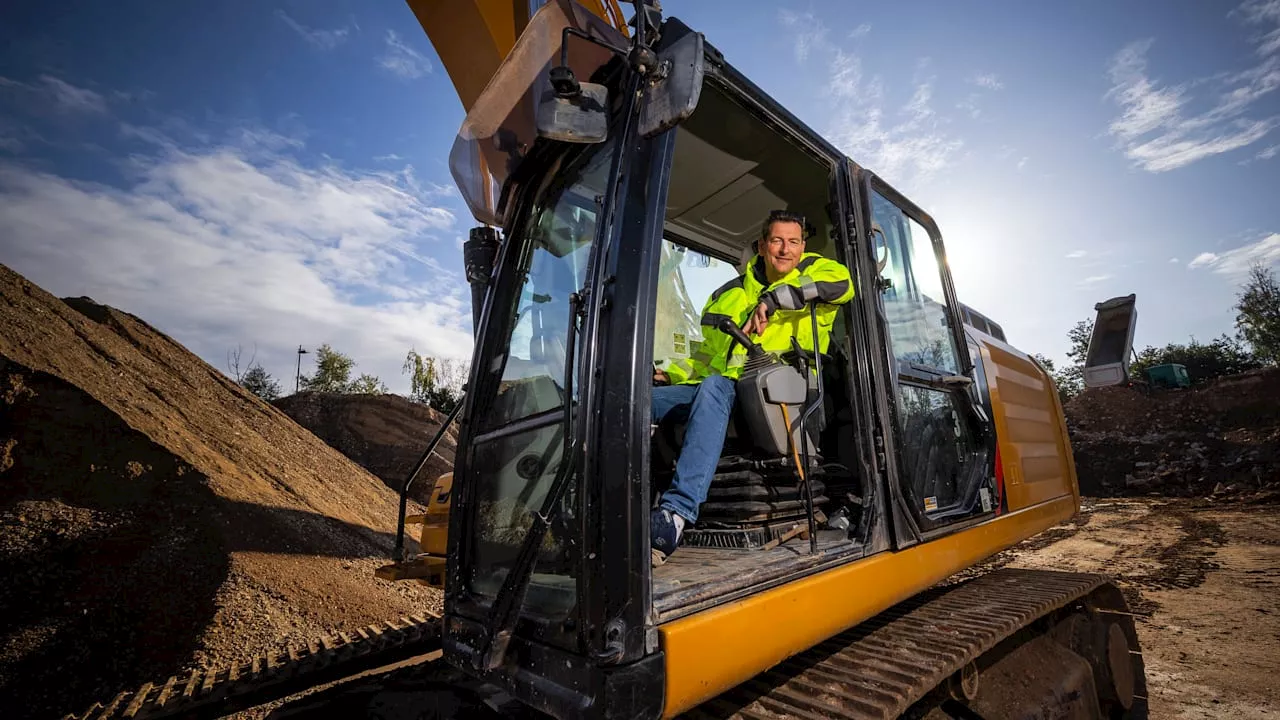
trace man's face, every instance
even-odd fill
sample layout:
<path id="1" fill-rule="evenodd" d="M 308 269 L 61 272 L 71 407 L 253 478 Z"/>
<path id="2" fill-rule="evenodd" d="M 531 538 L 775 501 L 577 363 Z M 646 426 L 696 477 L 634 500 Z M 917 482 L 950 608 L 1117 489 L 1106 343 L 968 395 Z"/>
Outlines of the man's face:
<path id="1" fill-rule="evenodd" d="M 788 221 L 776 221 L 771 224 L 766 236 L 759 241 L 759 252 L 777 275 L 782 277 L 795 268 L 804 252 L 805 244 L 803 237 L 803 230 L 799 223 Z"/>

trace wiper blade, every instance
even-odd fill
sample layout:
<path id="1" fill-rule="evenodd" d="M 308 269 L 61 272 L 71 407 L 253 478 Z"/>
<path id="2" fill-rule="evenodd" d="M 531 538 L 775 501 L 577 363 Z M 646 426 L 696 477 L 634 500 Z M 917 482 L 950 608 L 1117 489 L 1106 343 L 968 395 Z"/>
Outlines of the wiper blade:
<path id="1" fill-rule="evenodd" d="M 516 624 L 529 584 L 539 549 L 547 530 L 559 511 L 562 497 L 576 469 L 577 451 L 577 439 L 572 427 L 573 417 L 573 388 L 577 326 L 582 309 L 582 294 L 574 292 L 569 297 L 569 320 L 566 341 L 566 356 L 564 370 L 563 434 L 564 442 L 559 467 L 539 511 L 533 514 L 531 527 L 491 607 L 488 621 L 489 637 L 483 652 L 478 656 L 480 670 L 492 670 L 500 666 L 514 633 Z"/>

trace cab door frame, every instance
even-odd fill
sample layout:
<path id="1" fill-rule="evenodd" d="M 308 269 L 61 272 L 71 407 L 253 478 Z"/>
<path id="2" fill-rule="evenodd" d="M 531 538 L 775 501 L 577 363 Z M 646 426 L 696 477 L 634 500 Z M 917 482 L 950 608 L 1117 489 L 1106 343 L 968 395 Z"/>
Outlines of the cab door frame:
<path id="1" fill-rule="evenodd" d="M 987 413 L 975 404 L 972 391 L 975 371 L 964 329 L 963 316 L 946 258 L 941 232 L 932 217 L 881 178 L 849 161 L 849 171 L 857 215 L 858 237 L 862 253 L 872 259 L 864 270 L 862 286 L 867 294 L 863 306 L 869 321 L 870 343 L 876 350 L 876 385 L 875 402 L 879 411 L 875 442 L 890 527 L 894 547 L 904 548 L 955 530 L 987 515 L 988 511 L 972 512 L 977 490 L 986 480 L 969 476 L 980 468 L 984 476 L 988 474 L 994 449 L 994 432 Z M 957 375 L 968 379 L 969 385 L 951 385 L 949 395 L 974 438 L 976 449 L 965 485 L 969 490 L 964 504 L 969 510 L 930 518 L 912 504 L 903 489 L 909 470 L 902 455 L 904 445 L 898 412 L 900 401 L 899 389 L 905 381 L 912 386 L 940 388 L 942 376 L 913 367 L 906 377 L 900 371 L 900 363 L 894 352 L 888 319 L 881 295 L 880 275 L 875 263 L 876 256 L 872 204 L 872 192 L 884 198 L 928 233 L 942 284 L 948 332 L 956 358 Z"/>

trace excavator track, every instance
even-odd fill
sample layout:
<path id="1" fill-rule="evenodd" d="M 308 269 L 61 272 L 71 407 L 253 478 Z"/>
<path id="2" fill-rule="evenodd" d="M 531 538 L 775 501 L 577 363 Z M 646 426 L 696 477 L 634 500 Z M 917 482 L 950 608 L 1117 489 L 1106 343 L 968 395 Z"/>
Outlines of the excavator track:
<path id="1" fill-rule="evenodd" d="M 1107 666 L 1106 648 L 1111 647 L 1114 670 L 1094 671 L 1100 696 L 1112 686 L 1130 703 L 1124 717 L 1145 718 L 1147 701 L 1142 660 L 1133 619 L 1119 590 L 1100 575 L 1002 568 L 971 580 L 935 588 L 898 604 L 873 619 L 793 657 L 683 715 L 687 718 L 762 720 L 833 718 L 883 719 L 905 717 L 985 717 L 968 709 L 954 709 L 965 684 L 976 693 L 982 666 L 990 663 L 989 653 L 1037 664 L 1032 655 L 1011 656 L 1011 643 L 1036 650 L 1050 638 L 1076 646 L 1075 650 L 1094 657 Z M 1087 638 L 1085 618 L 1096 618 L 1104 632 L 1123 633 L 1124 641 L 1101 648 Z M 920 705 L 940 694 L 953 698 L 941 700 L 942 709 L 932 714 Z M 1002 678 L 1016 694 L 1028 687 L 1019 678 Z M 1063 648 L 1056 644 L 1043 650 L 1052 654 Z"/>
<path id="2" fill-rule="evenodd" d="M 315 686 L 343 679 L 364 671 L 434 651 L 440 647 L 439 617 L 410 616 L 364 627 L 351 632 L 341 632 L 310 641 L 303 647 L 291 644 L 280 650 L 264 653 L 246 661 L 170 678 L 160 683 L 147 683 L 135 690 L 121 692 L 107 704 L 97 703 L 83 713 L 66 715 L 63 720 L 107 720 L 117 718 L 208 718 L 219 717 L 279 699 Z"/>

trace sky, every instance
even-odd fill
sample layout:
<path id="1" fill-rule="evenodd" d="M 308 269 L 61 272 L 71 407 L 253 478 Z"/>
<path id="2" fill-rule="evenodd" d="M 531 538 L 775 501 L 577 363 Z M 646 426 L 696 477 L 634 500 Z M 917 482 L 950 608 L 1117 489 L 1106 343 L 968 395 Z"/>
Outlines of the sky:
<path id="1" fill-rule="evenodd" d="M 459 196 L 445 162 L 464 110 L 431 44 L 405 3 L 345 0 L 235 0 L 201 4 L 142 2 L 56 4 L 9 0 L 0 23 L 0 261 L 57 296 L 87 296 L 143 318 L 225 372 L 229 350 L 240 347 L 292 391 L 297 347 L 334 346 L 397 392 L 407 392 L 406 352 L 466 359 L 471 349 L 469 292 L 462 273 L 461 242 L 475 223 Z M 911 3 L 663 0 L 664 12 L 699 30 L 743 73 L 843 151 L 927 209 L 941 228 L 959 298 L 1000 323 L 1015 347 L 1063 360 L 1070 326 L 1093 315 L 1094 302 L 1137 294 L 1137 348 L 1233 333 L 1233 302 L 1250 262 L 1280 263 L 1280 0 L 1040 3 L 919 1 Z"/>

